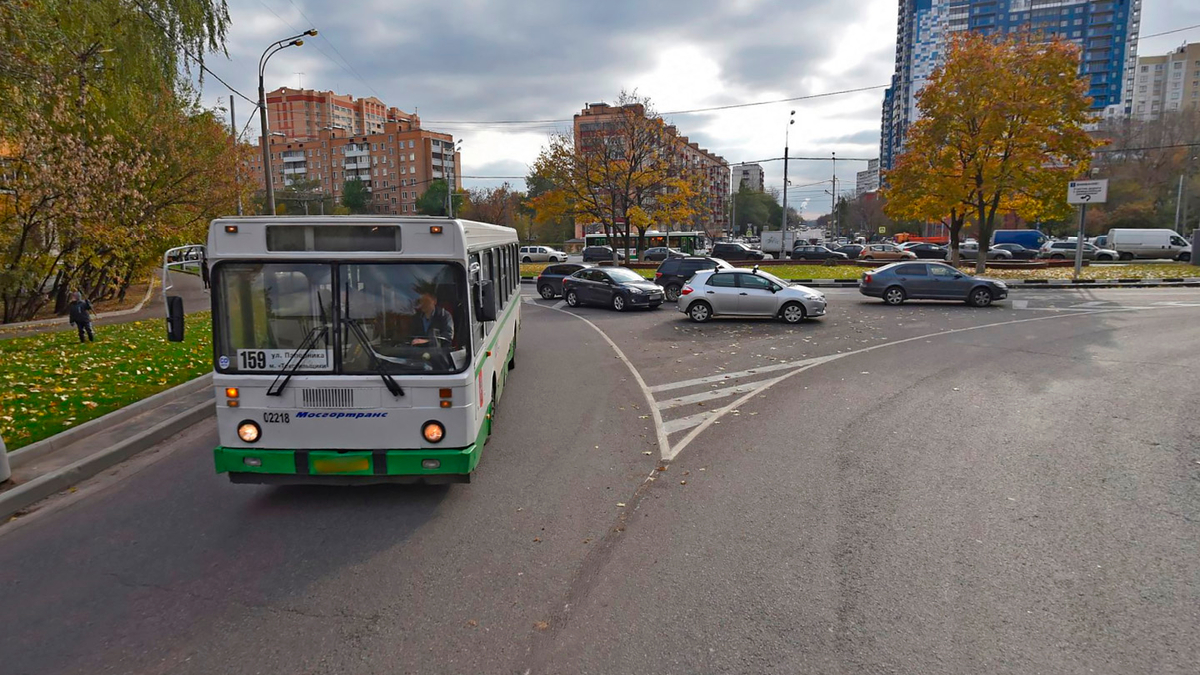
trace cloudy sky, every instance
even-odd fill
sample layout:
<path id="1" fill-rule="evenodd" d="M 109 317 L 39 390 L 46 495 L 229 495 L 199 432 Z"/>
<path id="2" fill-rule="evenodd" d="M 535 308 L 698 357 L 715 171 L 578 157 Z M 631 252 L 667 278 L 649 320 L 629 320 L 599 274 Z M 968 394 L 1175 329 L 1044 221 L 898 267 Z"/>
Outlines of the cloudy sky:
<path id="1" fill-rule="evenodd" d="M 587 102 L 614 101 L 624 88 L 648 97 L 687 136 L 733 163 L 781 156 L 789 112 L 796 111 L 790 131 L 791 157 L 828 157 L 835 153 L 839 189 L 853 188 L 854 172 L 867 168 L 863 159 L 878 157 L 881 96 L 894 68 L 897 0 L 659 0 L 587 2 L 580 0 L 448 0 L 437 3 L 388 0 L 228 0 L 232 22 L 227 41 L 229 59 L 213 55 L 207 65 L 237 90 L 255 99 L 257 58 L 269 43 L 315 26 L 320 36 L 274 56 L 268 67 L 266 89 L 293 85 L 377 98 L 406 111 L 417 110 L 425 126 L 462 138 L 465 176 L 523 176 L 551 132 L 570 129 L 570 120 Z M 829 210 L 828 186 L 835 165 L 829 161 L 794 160 L 789 169 L 789 201 L 811 218 Z M 1144 0 L 1141 29 L 1142 36 L 1200 24 L 1200 3 L 1195 0 Z M 1200 28 L 1141 41 L 1140 55 L 1163 53 L 1186 41 L 1200 42 Z M 829 93 L 868 87 L 867 91 L 692 114 L 684 111 Z M 203 103 L 216 106 L 230 91 L 210 77 L 203 86 Z M 782 161 L 764 163 L 768 187 L 782 187 Z M 468 187 L 498 185 L 506 179 L 472 178 L 463 181 Z M 237 115 L 244 125 L 251 106 L 239 99 Z"/>

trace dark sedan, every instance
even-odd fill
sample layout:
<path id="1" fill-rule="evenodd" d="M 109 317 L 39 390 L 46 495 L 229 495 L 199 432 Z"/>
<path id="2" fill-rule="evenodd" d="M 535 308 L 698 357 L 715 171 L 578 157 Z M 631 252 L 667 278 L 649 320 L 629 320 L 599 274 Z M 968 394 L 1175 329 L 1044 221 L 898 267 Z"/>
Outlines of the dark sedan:
<path id="1" fill-rule="evenodd" d="M 616 267 L 603 268 L 595 267 L 582 270 L 562 280 L 562 290 L 567 304 L 573 307 L 587 304 L 608 306 L 620 312 L 632 307 L 646 307 L 655 309 L 665 301 L 663 289 L 635 272 L 626 268 Z"/>
<path id="2" fill-rule="evenodd" d="M 684 257 L 687 255 L 680 250 L 664 247 L 653 247 L 645 250 L 641 256 L 642 260 L 647 261 L 661 262 L 669 257 Z"/>
<path id="3" fill-rule="evenodd" d="M 859 286 L 860 293 L 867 296 L 882 298 L 887 304 L 898 305 L 909 299 L 932 299 L 964 301 L 968 304 L 979 307 L 988 306 L 994 301 L 1007 297 L 1008 289 L 1002 281 L 970 276 L 955 268 L 943 263 L 900 262 L 887 265 L 863 274 Z"/>
<path id="4" fill-rule="evenodd" d="M 1027 248 L 1019 244 L 1013 243 L 995 244 L 992 248 L 1007 251 L 1012 254 L 1012 259 L 1017 260 L 1031 260 L 1037 258 L 1040 250 Z"/>
<path id="5" fill-rule="evenodd" d="M 595 262 L 612 261 L 614 258 L 614 252 L 612 248 L 608 246 L 591 246 L 583 249 L 582 254 L 583 262 Z M 620 251 L 616 251 L 615 255 L 617 260 L 624 260 L 624 254 Z"/>
<path id="6" fill-rule="evenodd" d="M 791 252 L 791 258 L 794 260 L 818 260 L 822 261 L 831 259 L 836 260 L 845 260 L 849 258 L 846 254 L 833 251 L 824 246 L 816 245 L 800 245 L 793 248 Z"/>
<path id="7" fill-rule="evenodd" d="M 946 260 L 949 256 L 949 252 L 947 248 L 935 244 L 925 243 L 920 243 L 908 246 L 904 249 L 913 253 L 920 259 Z"/>
<path id="8" fill-rule="evenodd" d="M 535 285 L 542 298 L 547 299 L 552 299 L 562 293 L 562 280 L 580 270 L 591 267 L 591 264 L 565 263 L 548 265 L 536 278 Z"/>
<path id="9" fill-rule="evenodd" d="M 847 256 L 848 259 L 858 259 L 866 248 L 866 245 L 856 244 L 848 244 L 833 249 L 834 252 L 841 253 Z"/>

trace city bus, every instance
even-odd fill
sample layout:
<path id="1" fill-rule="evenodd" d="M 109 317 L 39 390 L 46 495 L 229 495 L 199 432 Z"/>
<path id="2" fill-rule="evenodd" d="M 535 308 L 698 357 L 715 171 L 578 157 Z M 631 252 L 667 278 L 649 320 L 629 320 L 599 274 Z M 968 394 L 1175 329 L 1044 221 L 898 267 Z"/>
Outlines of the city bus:
<path id="1" fill-rule="evenodd" d="M 700 232 L 663 232 L 650 230 L 646 232 L 644 239 L 644 248 L 667 247 L 679 250 L 689 255 L 693 254 L 703 247 L 704 234 Z M 625 251 L 625 236 L 621 234 L 611 237 L 602 233 L 584 235 L 585 246 L 607 246 L 614 242 L 614 248 L 619 251 Z M 631 251 L 636 251 L 638 241 L 636 233 L 632 233 L 629 247 Z"/>
<path id="2" fill-rule="evenodd" d="M 495 409 L 515 360 L 521 306 L 517 232 L 512 228 L 442 217 L 344 217 L 246 217 L 218 219 L 211 224 L 205 252 L 211 268 L 214 378 L 219 446 L 214 450 L 216 469 L 235 483 L 469 483 L 493 426 Z"/>

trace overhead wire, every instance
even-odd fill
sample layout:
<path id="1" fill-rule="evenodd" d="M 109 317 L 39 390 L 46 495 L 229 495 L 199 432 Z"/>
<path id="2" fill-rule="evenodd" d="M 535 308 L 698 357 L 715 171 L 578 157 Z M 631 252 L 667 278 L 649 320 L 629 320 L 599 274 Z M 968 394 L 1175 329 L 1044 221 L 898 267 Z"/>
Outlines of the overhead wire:
<path id="1" fill-rule="evenodd" d="M 323 31 L 318 31 L 317 37 L 324 41 L 341 59 L 345 65 L 339 63 L 318 47 L 314 45 L 320 53 L 340 67 L 349 74 L 356 78 L 375 94 L 381 101 L 384 97 L 368 82 L 361 75 L 353 65 L 340 51 L 332 41 L 328 39 Z M 287 0 L 310 25 L 316 27 L 317 24 L 307 17 L 303 10 L 292 0 Z M 261 0 L 258 1 L 279 18 L 288 23 Z"/>

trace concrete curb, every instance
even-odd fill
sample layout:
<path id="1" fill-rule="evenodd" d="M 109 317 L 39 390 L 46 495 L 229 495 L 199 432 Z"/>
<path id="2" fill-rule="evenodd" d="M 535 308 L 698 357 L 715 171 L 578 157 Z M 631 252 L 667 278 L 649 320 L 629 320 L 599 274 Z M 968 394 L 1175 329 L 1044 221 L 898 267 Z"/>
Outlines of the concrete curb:
<path id="1" fill-rule="evenodd" d="M 149 286 L 145 295 L 141 301 L 132 308 L 94 314 L 93 319 L 122 316 L 139 312 L 151 298 L 158 282 L 152 273 Z M 63 324 L 69 322 L 69 317 L 55 317 L 55 318 L 7 324 L 0 324 L 0 330 L 20 329 Z"/>
<path id="2" fill-rule="evenodd" d="M 118 424 L 150 408 L 177 400 L 212 385 L 212 372 L 204 375 L 172 388 L 126 406 L 100 417 L 9 453 L 10 464 L 14 469 L 41 458 L 88 435 L 102 430 L 109 426 Z"/>
<path id="3" fill-rule="evenodd" d="M 206 401 L 172 417 L 120 443 L 0 494 L 0 521 L 5 520 L 20 510 L 70 487 L 130 458 L 148 448 L 216 413 L 213 401 Z"/>

